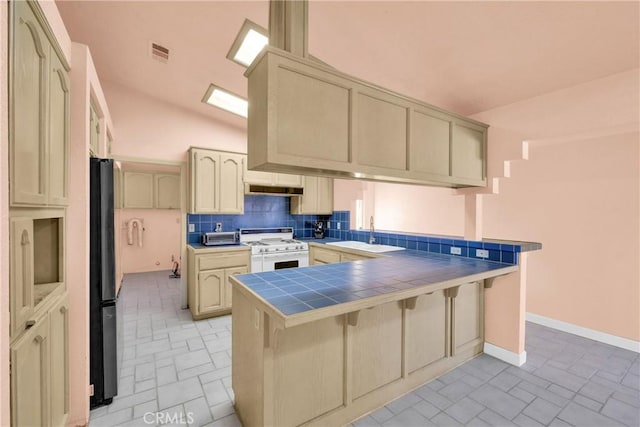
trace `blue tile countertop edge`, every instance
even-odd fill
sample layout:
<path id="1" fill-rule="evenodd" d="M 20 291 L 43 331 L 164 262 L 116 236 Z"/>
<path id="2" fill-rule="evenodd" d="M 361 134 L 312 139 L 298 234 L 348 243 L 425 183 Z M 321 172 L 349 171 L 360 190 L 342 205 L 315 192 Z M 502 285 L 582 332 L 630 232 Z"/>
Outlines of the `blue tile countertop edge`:
<path id="1" fill-rule="evenodd" d="M 327 307 L 342 305 L 339 310 L 348 312 L 351 305 L 367 298 L 380 297 L 389 297 L 396 293 L 405 293 L 430 285 L 436 286 L 446 283 L 456 287 L 456 282 L 462 283 L 509 273 L 517 270 L 517 266 L 484 260 L 429 253 L 415 250 L 406 250 L 383 254 L 380 258 L 341 263 L 280 270 L 233 276 L 245 287 L 278 311 L 286 319 L 292 316 Z"/>

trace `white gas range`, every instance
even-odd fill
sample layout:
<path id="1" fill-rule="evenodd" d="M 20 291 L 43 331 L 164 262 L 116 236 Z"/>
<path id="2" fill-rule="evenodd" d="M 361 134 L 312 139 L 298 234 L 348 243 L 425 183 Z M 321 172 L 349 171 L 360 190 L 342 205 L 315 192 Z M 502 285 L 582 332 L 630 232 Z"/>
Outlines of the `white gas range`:
<path id="1" fill-rule="evenodd" d="M 251 246 L 251 272 L 254 273 L 288 268 L 292 268 L 308 266 L 308 244 L 297 240 L 293 239 L 293 227 L 276 227 L 274 228 L 247 228 L 239 230 L 239 238 L 240 242 Z"/>

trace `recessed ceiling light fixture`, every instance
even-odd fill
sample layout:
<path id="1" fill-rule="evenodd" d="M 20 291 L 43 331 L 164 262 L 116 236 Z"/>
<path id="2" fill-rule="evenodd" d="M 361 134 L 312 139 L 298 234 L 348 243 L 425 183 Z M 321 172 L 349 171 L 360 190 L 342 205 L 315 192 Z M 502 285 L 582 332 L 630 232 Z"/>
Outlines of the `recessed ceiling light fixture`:
<path id="1" fill-rule="evenodd" d="M 228 53 L 227 58 L 241 65 L 246 67 L 250 66 L 253 61 L 256 57 L 268 43 L 268 34 L 267 30 L 246 18 Z"/>
<path id="2" fill-rule="evenodd" d="M 241 97 L 219 87 L 211 83 L 201 102 L 207 103 L 212 106 L 220 108 L 243 117 L 247 119 L 248 113 L 248 101 Z"/>

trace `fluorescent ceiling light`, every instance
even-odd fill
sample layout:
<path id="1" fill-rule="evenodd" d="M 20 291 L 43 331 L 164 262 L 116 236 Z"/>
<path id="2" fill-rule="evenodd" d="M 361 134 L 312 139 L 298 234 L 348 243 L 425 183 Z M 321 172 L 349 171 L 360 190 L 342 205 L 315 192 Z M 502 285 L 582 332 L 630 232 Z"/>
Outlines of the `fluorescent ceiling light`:
<path id="1" fill-rule="evenodd" d="M 266 30 L 253 22 L 246 19 L 243 24 L 226 57 L 237 63 L 246 67 L 250 66 L 253 61 L 268 43 L 268 34 Z"/>
<path id="2" fill-rule="evenodd" d="M 223 89 L 213 84 L 211 84 L 202 100 L 204 102 L 208 104 L 228 111 L 241 116 L 247 118 L 248 114 L 248 101 L 241 97 Z"/>

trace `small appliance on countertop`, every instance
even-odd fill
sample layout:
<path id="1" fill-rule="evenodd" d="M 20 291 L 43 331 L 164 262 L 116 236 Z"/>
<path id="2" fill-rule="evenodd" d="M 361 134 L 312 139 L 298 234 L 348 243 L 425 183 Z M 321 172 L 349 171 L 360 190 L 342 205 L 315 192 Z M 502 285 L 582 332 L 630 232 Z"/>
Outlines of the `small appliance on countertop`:
<path id="1" fill-rule="evenodd" d="M 324 239 L 325 237 L 325 229 L 324 222 L 320 221 L 317 221 L 314 225 L 314 237 L 317 239 Z"/>
<path id="2" fill-rule="evenodd" d="M 235 244 L 239 244 L 238 236 L 238 232 L 207 232 L 202 234 L 201 243 L 205 246 L 232 245 Z"/>

